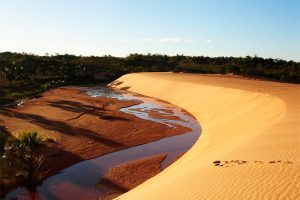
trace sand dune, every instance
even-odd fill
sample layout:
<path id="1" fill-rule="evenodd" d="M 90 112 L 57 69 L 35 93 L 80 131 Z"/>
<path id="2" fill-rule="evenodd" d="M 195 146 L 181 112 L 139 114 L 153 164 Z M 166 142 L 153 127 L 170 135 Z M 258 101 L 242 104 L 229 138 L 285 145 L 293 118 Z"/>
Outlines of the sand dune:
<path id="1" fill-rule="evenodd" d="M 168 101 L 185 109 L 195 116 L 202 126 L 202 134 L 197 143 L 181 158 L 166 170 L 117 199 L 300 199 L 300 86 L 296 85 L 254 80 L 249 80 L 233 76 L 177 74 L 173 73 L 138 73 L 125 75 L 116 81 L 115 87 L 127 89 L 131 91 Z"/>

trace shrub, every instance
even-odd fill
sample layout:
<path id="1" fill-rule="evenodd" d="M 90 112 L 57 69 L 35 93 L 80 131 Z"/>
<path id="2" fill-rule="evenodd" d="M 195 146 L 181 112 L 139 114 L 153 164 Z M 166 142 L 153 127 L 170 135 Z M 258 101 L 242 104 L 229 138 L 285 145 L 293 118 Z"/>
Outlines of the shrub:
<path id="1" fill-rule="evenodd" d="M 5 126 L 0 126 L 0 154 L 1 158 L 4 152 L 5 146 L 5 145 L 7 141 L 11 135 L 10 133 Z"/>
<path id="2" fill-rule="evenodd" d="M 240 72 L 240 68 L 238 66 L 234 65 L 230 65 L 226 67 L 226 73 L 230 73 L 239 74 Z"/>
<path id="3" fill-rule="evenodd" d="M 28 184 L 35 184 L 36 181 L 39 181 L 39 168 L 42 163 L 43 159 L 42 148 L 45 142 L 42 137 L 38 136 L 37 132 L 23 132 L 16 138 L 10 140 L 5 147 L 4 162 L 4 166 L 8 174 L 12 174 L 15 176 L 23 176 L 26 180 Z"/>

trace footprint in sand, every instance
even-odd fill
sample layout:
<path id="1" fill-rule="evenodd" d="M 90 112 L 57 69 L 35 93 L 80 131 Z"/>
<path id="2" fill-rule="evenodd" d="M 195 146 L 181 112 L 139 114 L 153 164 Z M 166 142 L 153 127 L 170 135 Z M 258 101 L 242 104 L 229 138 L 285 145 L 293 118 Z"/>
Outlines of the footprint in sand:
<path id="1" fill-rule="evenodd" d="M 213 162 L 215 166 L 224 167 L 230 167 L 243 164 L 247 163 L 249 161 L 239 160 L 224 161 L 220 161 L 218 160 Z"/>
<path id="2" fill-rule="evenodd" d="M 270 164 L 274 164 L 275 163 L 282 162 L 280 160 L 278 161 L 269 161 Z"/>
<path id="3" fill-rule="evenodd" d="M 264 164 L 264 162 L 263 161 L 259 161 L 255 160 L 254 163 Z"/>
<path id="4" fill-rule="evenodd" d="M 217 160 L 213 162 L 214 166 L 221 167 L 231 167 L 244 164 L 251 162 L 249 161 L 242 160 L 238 160 L 224 161 Z M 274 164 L 278 163 L 287 164 L 294 164 L 294 163 L 290 161 L 286 161 L 278 160 L 276 161 L 274 160 L 266 162 L 257 160 L 254 160 L 254 163 L 257 164 Z"/>

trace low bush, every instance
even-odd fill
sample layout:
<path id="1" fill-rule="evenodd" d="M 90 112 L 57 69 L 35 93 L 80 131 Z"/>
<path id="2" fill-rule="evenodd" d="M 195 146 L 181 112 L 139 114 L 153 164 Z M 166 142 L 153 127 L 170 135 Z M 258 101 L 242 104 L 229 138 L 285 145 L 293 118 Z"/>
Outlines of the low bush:
<path id="1" fill-rule="evenodd" d="M 39 169 L 43 161 L 44 155 L 43 157 L 42 149 L 45 144 L 45 140 L 35 132 L 24 132 L 19 134 L 17 138 L 10 137 L 5 143 L 2 157 L 1 176 L 7 179 L 12 179 L 21 177 L 25 181 L 27 185 L 33 185 L 40 181 Z"/>
<path id="2" fill-rule="evenodd" d="M 0 154 L 1 158 L 3 154 L 4 153 L 5 145 L 7 141 L 11 136 L 10 132 L 9 132 L 5 126 L 0 126 Z"/>

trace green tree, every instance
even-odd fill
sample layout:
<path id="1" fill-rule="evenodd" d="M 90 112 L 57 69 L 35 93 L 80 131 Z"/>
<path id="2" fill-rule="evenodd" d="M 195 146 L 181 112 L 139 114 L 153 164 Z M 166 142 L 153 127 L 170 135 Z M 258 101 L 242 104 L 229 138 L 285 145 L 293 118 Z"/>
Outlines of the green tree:
<path id="1" fill-rule="evenodd" d="M 31 184 L 35 184 L 35 182 L 39 180 L 38 173 L 39 168 L 42 163 L 43 159 L 42 148 L 44 146 L 45 142 L 42 137 L 41 137 L 35 132 L 23 132 L 16 138 L 10 141 L 7 148 L 7 151 L 5 152 L 6 162 L 11 164 L 11 167 L 16 169 L 19 173 L 23 174 L 26 178 L 27 183 Z"/>

